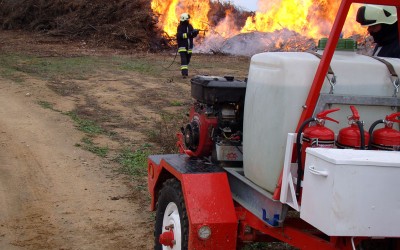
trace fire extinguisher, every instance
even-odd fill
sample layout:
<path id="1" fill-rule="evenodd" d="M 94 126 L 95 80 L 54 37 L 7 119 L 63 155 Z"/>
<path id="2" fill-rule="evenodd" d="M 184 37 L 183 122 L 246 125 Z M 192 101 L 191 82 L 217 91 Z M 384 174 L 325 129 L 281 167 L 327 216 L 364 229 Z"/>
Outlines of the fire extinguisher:
<path id="1" fill-rule="evenodd" d="M 360 118 L 358 111 L 354 106 L 349 106 L 352 112 L 352 116 L 348 118 L 350 126 L 342 129 L 339 132 L 336 144 L 338 148 L 345 149 L 343 148 L 360 149 L 364 150 L 368 147 L 369 139 L 369 135 L 364 129 L 363 123 Z"/>
<path id="2" fill-rule="evenodd" d="M 308 119 L 301 125 L 297 134 L 296 143 L 297 148 L 298 168 L 298 178 L 296 190 L 297 195 L 300 195 L 301 181 L 303 177 L 306 152 L 306 148 L 311 147 L 316 147 L 333 148 L 335 144 L 335 136 L 334 131 L 324 126 L 326 119 L 333 122 L 340 123 L 339 122 L 327 116 L 329 114 L 341 110 L 337 107 L 336 109 L 326 110 L 320 113 L 315 117 Z M 315 126 L 307 127 L 311 122 L 315 122 L 317 124 Z M 300 139 L 303 142 L 300 145 Z"/>
<path id="3" fill-rule="evenodd" d="M 370 140 L 370 149 L 384 150 L 393 151 L 400 151 L 400 131 L 393 129 L 394 122 L 400 123 L 400 119 L 396 119 L 400 116 L 400 111 L 387 116 L 384 120 L 378 120 L 374 122 L 371 126 L 369 130 Z M 381 123 L 385 124 L 385 127 L 374 131 L 375 127 Z"/>

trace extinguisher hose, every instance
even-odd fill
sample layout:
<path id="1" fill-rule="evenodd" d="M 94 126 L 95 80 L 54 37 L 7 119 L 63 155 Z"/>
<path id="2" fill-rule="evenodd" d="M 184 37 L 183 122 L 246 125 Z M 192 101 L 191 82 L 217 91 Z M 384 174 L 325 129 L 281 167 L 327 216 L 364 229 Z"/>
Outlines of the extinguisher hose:
<path id="1" fill-rule="evenodd" d="M 370 139 L 369 141 L 369 145 L 368 149 L 372 150 L 370 149 L 372 149 L 371 145 L 373 140 L 372 134 L 375 128 L 378 124 L 383 123 L 386 121 L 382 119 L 380 120 L 378 120 L 374 122 L 371 126 L 369 130 Z"/>
<path id="2" fill-rule="evenodd" d="M 302 146 L 300 140 L 301 142 L 301 135 L 306 126 L 311 122 L 316 121 L 316 118 L 313 117 L 306 120 L 300 127 L 297 133 L 296 142 L 296 149 L 298 166 L 297 173 L 298 178 L 297 176 L 296 192 L 296 196 L 299 196 L 301 188 L 301 181 L 303 177 L 304 172 L 302 164 L 301 156 Z"/>
<path id="3" fill-rule="evenodd" d="M 361 150 L 365 150 L 365 137 L 363 123 L 360 121 L 358 121 L 356 122 L 360 131 L 361 143 L 360 148 Z"/>

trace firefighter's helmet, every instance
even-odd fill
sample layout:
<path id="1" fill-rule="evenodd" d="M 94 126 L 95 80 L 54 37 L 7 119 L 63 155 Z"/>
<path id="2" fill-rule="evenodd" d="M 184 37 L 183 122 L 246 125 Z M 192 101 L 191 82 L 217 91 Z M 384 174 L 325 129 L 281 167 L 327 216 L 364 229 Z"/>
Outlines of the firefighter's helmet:
<path id="1" fill-rule="evenodd" d="M 187 13 L 182 13 L 180 17 L 180 20 L 181 22 L 186 21 L 190 19 L 190 15 Z"/>
<path id="2" fill-rule="evenodd" d="M 397 11 L 396 7 L 392 6 L 378 5 L 371 5 L 367 4 L 359 8 L 357 14 L 356 21 L 360 23 L 363 26 L 369 26 L 379 24 L 386 24 L 390 25 L 395 23 L 397 20 Z"/>

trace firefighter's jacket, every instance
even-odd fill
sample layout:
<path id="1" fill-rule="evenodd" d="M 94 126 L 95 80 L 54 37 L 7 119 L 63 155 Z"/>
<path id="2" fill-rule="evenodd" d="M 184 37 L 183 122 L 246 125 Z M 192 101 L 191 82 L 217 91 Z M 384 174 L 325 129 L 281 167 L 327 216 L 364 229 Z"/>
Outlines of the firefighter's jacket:
<path id="1" fill-rule="evenodd" d="M 177 29 L 177 34 L 178 52 L 183 52 L 192 53 L 193 45 L 193 38 L 197 36 L 198 32 L 199 31 L 194 30 L 192 25 L 188 22 L 186 21 L 184 22 L 180 22 Z"/>

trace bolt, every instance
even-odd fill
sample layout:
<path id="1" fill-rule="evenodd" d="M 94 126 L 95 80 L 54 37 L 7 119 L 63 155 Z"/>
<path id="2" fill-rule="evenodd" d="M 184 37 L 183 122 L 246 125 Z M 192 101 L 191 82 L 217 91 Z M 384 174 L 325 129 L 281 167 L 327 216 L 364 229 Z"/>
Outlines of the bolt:
<path id="1" fill-rule="evenodd" d="M 165 230 L 170 230 L 174 229 L 174 225 L 172 224 L 168 226 L 165 226 Z"/>
<path id="2" fill-rule="evenodd" d="M 247 226 L 245 226 L 244 231 L 245 234 L 250 234 L 252 231 L 251 227 Z"/>
<path id="3" fill-rule="evenodd" d="M 176 240 L 172 240 L 171 243 L 174 245 L 176 245 Z"/>

